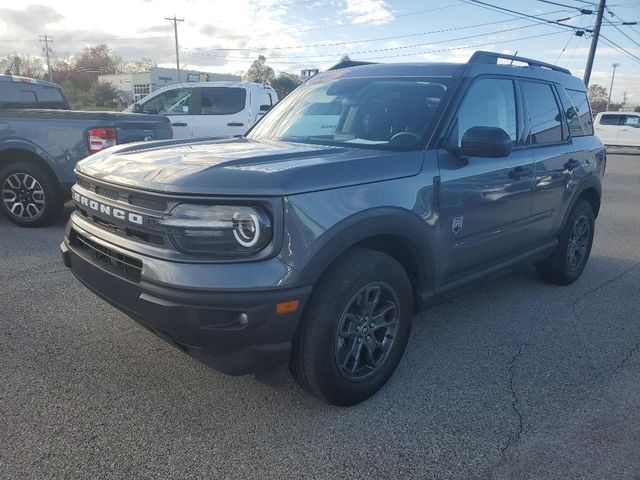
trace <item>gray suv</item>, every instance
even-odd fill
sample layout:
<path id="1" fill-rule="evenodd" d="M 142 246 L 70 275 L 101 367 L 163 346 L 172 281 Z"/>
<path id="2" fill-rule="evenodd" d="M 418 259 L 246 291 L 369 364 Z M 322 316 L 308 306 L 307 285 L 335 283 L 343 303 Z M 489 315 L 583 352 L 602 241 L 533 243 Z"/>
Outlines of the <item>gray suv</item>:
<path id="1" fill-rule="evenodd" d="M 238 138 L 167 141 L 115 147 L 92 156 L 77 165 L 78 182 L 72 192 L 75 205 L 61 247 L 65 264 L 89 289 L 174 346 L 219 371 L 232 375 L 253 373 L 266 380 L 287 366 L 304 389 L 333 404 L 350 406 L 371 396 L 388 381 L 405 350 L 413 316 L 438 298 L 516 264 L 535 264 L 542 278 L 561 286 L 576 281 L 587 264 L 600 203 L 606 151 L 593 133 L 592 120 L 584 84 L 564 69 L 528 59 L 478 51 L 467 64 L 374 64 L 330 70 L 311 79 L 280 102 L 246 135 Z"/>

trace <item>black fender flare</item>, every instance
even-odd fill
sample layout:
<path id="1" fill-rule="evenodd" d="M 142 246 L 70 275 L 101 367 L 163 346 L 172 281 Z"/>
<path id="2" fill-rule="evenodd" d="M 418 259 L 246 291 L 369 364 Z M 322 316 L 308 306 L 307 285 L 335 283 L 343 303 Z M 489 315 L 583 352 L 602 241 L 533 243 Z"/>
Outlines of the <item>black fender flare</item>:
<path id="1" fill-rule="evenodd" d="M 0 144 L 0 155 L 7 150 L 21 150 L 26 151 L 40 158 L 47 168 L 53 172 L 55 172 L 53 160 L 45 150 L 36 144 L 25 139 L 15 138 L 10 138 L 2 141 Z"/>
<path id="2" fill-rule="evenodd" d="M 368 239 L 382 235 L 388 235 L 402 238 L 403 242 L 410 248 L 411 254 L 416 261 L 419 282 L 417 286 L 416 297 L 420 296 L 433 287 L 433 280 L 436 272 L 435 251 L 434 247 L 436 230 L 436 223 L 432 226 L 415 213 L 406 209 L 394 207 L 379 207 L 357 213 L 341 221 L 326 231 L 312 244 L 309 256 L 310 260 L 300 272 L 299 281 L 301 285 L 308 285 L 315 284 L 327 269 L 341 255 L 350 248 Z"/>

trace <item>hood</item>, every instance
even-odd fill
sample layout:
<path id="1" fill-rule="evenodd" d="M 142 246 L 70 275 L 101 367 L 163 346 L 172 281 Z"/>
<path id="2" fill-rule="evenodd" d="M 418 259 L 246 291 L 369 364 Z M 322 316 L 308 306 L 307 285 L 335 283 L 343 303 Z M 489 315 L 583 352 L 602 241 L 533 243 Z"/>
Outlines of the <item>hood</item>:
<path id="1" fill-rule="evenodd" d="M 285 143 L 266 143 L 244 138 L 211 140 L 172 141 L 124 145 L 111 148 L 93 155 L 78 163 L 76 168 L 79 173 L 107 182 L 135 188 L 166 193 L 201 195 L 250 195 L 279 196 L 367 183 L 414 175 L 420 172 L 424 152 L 399 152 L 354 148 L 334 147 Z"/>

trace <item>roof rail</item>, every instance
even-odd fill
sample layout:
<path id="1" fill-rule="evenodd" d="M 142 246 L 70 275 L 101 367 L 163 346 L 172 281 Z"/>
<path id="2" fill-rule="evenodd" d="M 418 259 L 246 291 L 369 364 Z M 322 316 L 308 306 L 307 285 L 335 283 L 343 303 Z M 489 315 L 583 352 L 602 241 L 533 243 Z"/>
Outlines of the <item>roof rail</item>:
<path id="1" fill-rule="evenodd" d="M 375 64 L 376 62 L 357 61 L 349 60 L 344 60 L 333 66 L 328 69 L 328 71 L 333 70 L 335 70 L 357 66 Z"/>
<path id="2" fill-rule="evenodd" d="M 468 64 L 476 64 L 480 63 L 487 64 L 497 64 L 499 59 L 503 59 L 525 63 L 530 66 L 541 67 L 571 75 L 571 72 L 567 69 L 543 62 L 523 57 L 492 52 L 484 51 L 476 51 L 471 57 L 468 62 Z"/>

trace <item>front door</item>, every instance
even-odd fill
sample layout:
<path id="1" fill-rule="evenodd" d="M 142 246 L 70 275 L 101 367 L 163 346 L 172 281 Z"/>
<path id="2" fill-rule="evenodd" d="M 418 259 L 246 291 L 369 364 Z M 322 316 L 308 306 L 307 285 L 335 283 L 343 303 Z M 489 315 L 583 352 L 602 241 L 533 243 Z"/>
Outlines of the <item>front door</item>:
<path id="1" fill-rule="evenodd" d="M 193 88 L 174 88 L 155 95 L 149 98 L 145 101 L 140 102 L 143 113 L 166 115 L 171 122 L 174 139 L 188 139 L 193 137 L 193 104 L 192 100 Z"/>
<path id="2" fill-rule="evenodd" d="M 619 131 L 617 144 L 623 146 L 631 146 L 636 147 L 640 146 L 640 115 L 634 114 L 625 114 L 622 124 Z"/>
<path id="3" fill-rule="evenodd" d="M 521 116 L 514 83 L 511 79 L 480 78 L 470 86 L 460 106 L 447 142 L 448 146 L 460 146 L 462 136 L 470 128 L 476 126 L 498 127 L 504 130 L 512 139 L 513 151 L 507 158 L 458 157 L 442 149 L 439 153 L 439 162 L 441 187 L 441 245 L 444 250 L 441 256 L 440 270 L 446 283 L 452 282 L 461 277 L 512 257 L 528 242 L 534 173 L 533 157 L 531 151 L 521 146 Z"/>

